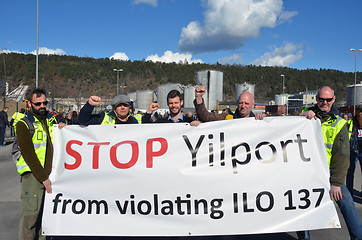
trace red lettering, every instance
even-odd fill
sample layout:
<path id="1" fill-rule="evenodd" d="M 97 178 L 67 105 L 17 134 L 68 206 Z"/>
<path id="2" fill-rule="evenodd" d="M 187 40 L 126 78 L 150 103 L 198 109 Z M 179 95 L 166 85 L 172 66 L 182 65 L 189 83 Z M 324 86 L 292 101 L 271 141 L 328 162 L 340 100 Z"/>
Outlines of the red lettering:
<path id="1" fill-rule="evenodd" d="M 73 170 L 79 167 L 81 163 L 82 159 L 80 153 L 72 149 L 71 146 L 72 144 L 76 144 L 82 146 L 83 142 L 75 140 L 71 140 L 67 142 L 66 147 L 66 151 L 70 156 L 74 157 L 75 161 L 73 164 L 64 163 L 65 169 L 72 170 Z"/>
<path id="2" fill-rule="evenodd" d="M 94 169 L 98 169 L 99 167 L 99 149 L 101 145 L 108 145 L 111 143 L 109 142 L 89 142 L 88 145 L 94 145 L 93 152 L 93 163 L 92 168 Z"/>
<path id="3" fill-rule="evenodd" d="M 136 163 L 138 159 L 139 155 L 139 147 L 137 142 L 133 141 L 123 141 L 121 142 L 120 142 L 111 147 L 110 154 L 111 163 L 117 168 L 122 169 L 127 169 L 133 167 Z M 132 148 L 132 155 L 130 161 L 126 163 L 120 163 L 117 158 L 117 149 L 120 145 L 124 145 L 122 144 L 130 144 Z"/>
<path id="4" fill-rule="evenodd" d="M 149 139 L 147 140 L 146 149 L 146 168 L 152 168 L 153 166 L 153 157 L 157 157 L 161 156 L 166 153 L 166 152 L 168 148 L 168 143 L 166 139 L 162 138 L 152 138 L 154 139 Z M 154 142 L 157 141 L 161 144 L 161 147 L 159 151 L 154 152 L 153 149 L 153 142 Z"/>

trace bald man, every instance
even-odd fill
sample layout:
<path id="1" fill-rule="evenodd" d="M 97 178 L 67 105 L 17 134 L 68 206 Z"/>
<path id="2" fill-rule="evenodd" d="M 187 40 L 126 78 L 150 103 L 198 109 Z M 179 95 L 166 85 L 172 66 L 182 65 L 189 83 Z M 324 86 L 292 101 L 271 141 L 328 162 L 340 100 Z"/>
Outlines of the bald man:
<path id="1" fill-rule="evenodd" d="M 200 86 L 195 89 L 195 97 L 194 104 L 198 117 L 200 121 L 205 122 L 221 120 L 225 120 L 228 113 L 225 112 L 220 114 L 214 114 L 209 112 L 206 108 L 204 101 L 202 97 L 206 91 L 205 86 Z M 233 118 L 242 118 L 255 117 L 255 119 L 263 119 L 267 114 L 263 113 L 255 115 L 251 110 L 254 108 L 255 103 L 253 94 L 249 92 L 245 92 L 239 95 L 238 102 L 238 109 L 234 112 Z"/>
<path id="2" fill-rule="evenodd" d="M 305 108 L 300 115 L 307 117 L 309 119 L 315 119 L 317 118 L 321 120 L 321 125 L 325 143 L 325 147 L 327 155 L 328 164 L 330 169 L 330 198 L 336 201 L 340 209 L 346 223 L 350 235 L 350 239 L 362 239 L 362 225 L 357 211 L 353 202 L 353 199 L 345 184 L 347 172 L 349 165 L 349 156 L 350 152 L 348 131 L 346 121 L 338 115 L 338 109 L 333 105 L 336 98 L 333 89 L 328 86 L 321 87 L 316 96 L 317 104 L 312 107 Z M 298 239 L 309 239 L 309 235 L 308 231 L 302 232 L 298 232 Z"/>

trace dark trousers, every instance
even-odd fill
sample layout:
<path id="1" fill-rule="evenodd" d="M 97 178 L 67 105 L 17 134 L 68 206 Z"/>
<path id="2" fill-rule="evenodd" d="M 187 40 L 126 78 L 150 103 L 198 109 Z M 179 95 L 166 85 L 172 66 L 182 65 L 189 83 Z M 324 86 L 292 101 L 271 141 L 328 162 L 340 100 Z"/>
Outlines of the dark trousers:
<path id="1" fill-rule="evenodd" d="M 4 145 L 5 133 L 6 126 L 4 125 L 0 125 L 0 145 Z"/>

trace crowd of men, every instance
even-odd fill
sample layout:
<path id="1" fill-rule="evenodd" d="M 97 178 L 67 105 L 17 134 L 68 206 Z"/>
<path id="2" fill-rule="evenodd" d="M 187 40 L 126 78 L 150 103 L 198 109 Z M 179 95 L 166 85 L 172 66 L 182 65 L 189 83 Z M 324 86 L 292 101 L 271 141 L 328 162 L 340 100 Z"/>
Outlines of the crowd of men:
<path id="1" fill-rule="evenodd" d="M 195 127 L 204 122 L 252 117 L 259 121 L 268 116 L 265 112 L 256 115 L 252 112 L 255 102 L 253 94 L 245 92 L 239 96 L 237 109 L 234 114 L 230 110 L 217 114 L 211 113 L 206 108 L 202 97 L 206 91 L 204 86 L 200 86 L 195 89 L 195 97 L 194 104 L 197 118 L 182 113 L 183 98 L 180 92 L 176 90 L 171 90 L 167 96 L 169 111 L 167 116 L 157 118 L 152 120 L 152 114 L 159 109 L 159 105 L 152 102 L 145 113 L 138 112 L 133 115 L 131 99 L 124 95 L 118 95 L 111 102 L 112 108 L 110 112 L 93 113 L 94 108 L 100 105 L 102 100 L 97 96 L 91 96 L 87 102 L 80 111 L 79 115 L 72 113 L 71 117 L 63 118 L 56 116 L 47 110 L 47 104 L 46 91 L 42 89 L 36 89 L 29 91 L 27 98 L 30 104 L 30 109 L 21 113 L 20 118 L 15 117 L 13 122 L 21 155 L 17 162 L 17 170 L 21 177 L 21 216 L 19 234 L 19 239 L 45 239 L 41 232 L 41 218 L 45 191 L 52 193 L 52 184 L 49 178 L 52 166 L 53 150 L 53 124 L 59 124 L 60 129 L 68 124 L 77 124 L 85 126 L 92 125 L 126 124 L 169 123 L 175 123 L 186 122 Z M 356 161 L 361 161 L 362 152 L 358 151 L 362 148 L 362 106 L 358 107 L 354 118 L 348 121 L 342 118 L 334 104 L 336 97 L 333 90 L 327 85 L 318 90 L 316 106 L 304 109 L 300 115 L 310 119 L 320 119 L 330 171 L 330 198 L 336 202 L 340 208 L 348 229 L 351 239 L 362 239 L 362 225 L 353 201 L 353 177 Z M 5 108 L 0 114 L 0 131 L 2 131 L 4 126 L 9 126 L 9 122 L 2 120 L 4 113 L 9 109 Z M 311 239 L 308 230 L 297 232 L 299 239 Z M 0 132 L 0 142 L 2 136 Z M 32 205 L 36 202 L 37 206 Z"/>

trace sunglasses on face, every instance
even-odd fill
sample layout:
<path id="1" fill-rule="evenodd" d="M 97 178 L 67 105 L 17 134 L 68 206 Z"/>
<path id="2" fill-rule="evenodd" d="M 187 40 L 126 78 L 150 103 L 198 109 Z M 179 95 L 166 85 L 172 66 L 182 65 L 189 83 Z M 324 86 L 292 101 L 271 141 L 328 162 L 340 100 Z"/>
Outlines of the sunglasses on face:
<path id="1" fill-rule="evenodd" d="M 36 106 L 39 106 L 37 107 L 41 106 L 42 103 L 45 107 L 46 105 L 47 107 L 48 101 L 43 101 L 45 102 L 30 102 Z"/>
<path id="2" fill-rule="evenodd" d="M 323 102 L 325 101 L 330 102 L 334 99 L 332 98 L 320 98 L 319 96 L 318 101 Z"/>

